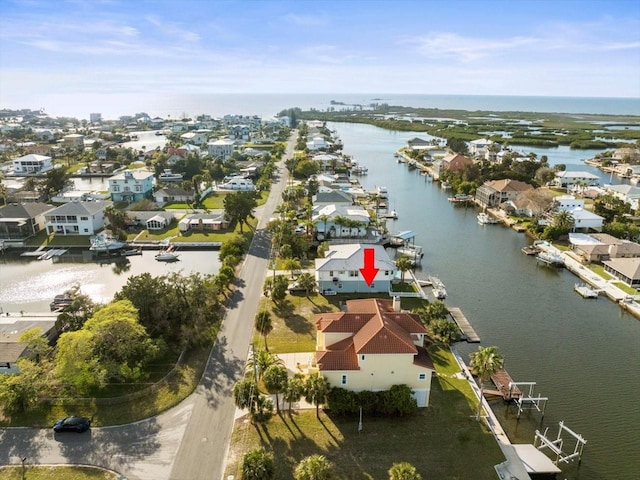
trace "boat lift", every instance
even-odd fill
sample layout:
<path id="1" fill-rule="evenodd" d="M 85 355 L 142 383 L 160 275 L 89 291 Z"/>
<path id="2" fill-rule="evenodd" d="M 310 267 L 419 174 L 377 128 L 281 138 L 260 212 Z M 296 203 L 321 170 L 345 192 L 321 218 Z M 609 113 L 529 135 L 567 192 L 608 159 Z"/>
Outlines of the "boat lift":
<path id="1" fill-rule="evenodd" d="M 543 397 L 539 395 L 534 398 L 533 393 L 536 382 L 510 382 L 509 387 L 509 391 L 512 391 L 513 387 L 528 386 L 529 390 L 527 395 L 516 396 L 515 400 L 518 410 L 517 418 L 520 418 L 521 413 L 525 410 L 535 409 L 542 414 L 543 418 L 548 397 Z"/>
<path id="2" fill-rule="evenodd" d="M 584 446 L 588 442 L 581 435 L 576 433 L 564 425 L 564 421 L 560 421 L 558 435 L 555 440 L 551 440 L 547 437 L 548 427 L 545 430 L 544 434 L 539 432 L 538 430 L 535 431 L 534 446 L 539 450 L 543 450 L 544 448 L 548 448 L 556 454 L 556 459 L 554 462 L 556 465 L 561 462 L 567 463 L 577 457 L 580 464 Z M 574 448 L 572 453 L 565 453 L 562 449 L 564 441 L 562 434 L 563 430 L 570 434 L 576 441 Z M 540 441 L 540 445 L 538 447 L 538 440 Z"/>

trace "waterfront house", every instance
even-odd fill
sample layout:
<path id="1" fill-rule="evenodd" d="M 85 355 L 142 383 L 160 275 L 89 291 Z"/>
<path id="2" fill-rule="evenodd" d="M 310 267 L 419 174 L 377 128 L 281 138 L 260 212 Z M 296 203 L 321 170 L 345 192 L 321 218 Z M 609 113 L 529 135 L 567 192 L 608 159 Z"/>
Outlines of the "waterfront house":
<path id="1" fill-rule="evenodd" d="M 53 169 L 52 158 L 49 156 L 34 154 L 28 154 L 13 160 L 12 162 L 14 171 L 16 175 L 42 173 Z"/>
<path id="2" fill-rule="evenodd" d="M 224 210 L 217 210 L 204 214 L 205 213 L 191 214 L 186 216 L 181 220 L 178 225 L 180 232 L 185 233 L 189 231 L 217 231 L 226 229 L 230 226 L 228 220 L 226 220 Z"/>
<path id="3" fill-rule="evenodd" d="M 215 158 L 221 158 L 222 160 L 226 160 L 230 157 L 233 152 L 235 144 L 234 140 L 228 139 L 218 139 L 220 140 L 210 141 L 207 144 L 207 148 L 209 155 Z"/>
<path id="4" fill-rule="evenodd" d="M 0 337 L 2 340 L 0 343 L 0 374 L 6 374 L 19 373 L 19 368 L 17 362 L 28 351 L 28 344 L 19 341 L 20 336 L 27 331 L 38 327 L 42 332 L 42 336 L 48 343 L 52 343 L 58 336 L 58 332 L 55 326 L 57 314 L 37 314 L 34 316 L 22 313 L 10 316 L 7 312 L 0 323 Z"/>
<path id="5" fill-rule="evenodd" d="M 54 151 L 52 145 L 44 144 L 39 144 L 26 147 L 25 150 L 28 154 L 35 154 L 37 155 L 53 157 Z"/>
<path id="6" fill-rule="evenodd" d="M 125 201 L 131 203 L 139 201 L 145 198 L 151 198 L 154 184 L 154 173 L 143 169 L 137 169 L 135 170 L 126 170 L 108 178 L 109 187 L 109 191 L 111 198 L 114 202 L 120 202 Z"/>
<path id="7" fill-rule="evenodd" d="M 394 385 L 405 384 L 411 388 L 418 407 L 429 406 L 431 379 L 434 372 L 433 364 L 423 346 L 427 332 L 422 324 L 418 315 L 400 311 L 398 301 L 395 309 L 392 300 L 373 299 L 350 300 L 346 301 L 346 312 L 321 313 L 315 316 L 317 330 L 316 339 L 316 363 L 319 371 L 331 385 L 353 391 L 385 391 Z"/>
<path id="8" fill-rule="evenodd" d="M 595 262 L 601 262 L 615 258 L 636 258 L 640 257 L 640 244 L 626 240 L 619 239 L 608 234 L 600 233 L 593 234 L 573 233 L 569 233 L 569 242 L 573 253 L 585 261 L 590 263 Z"/>
<path id="9" fill-rule="evenodd" d="M 312 197 L 312 201 L 313 207 L 322 207 L 327 205 L 336 204 L 342 204 L 353 205 L 354 203 L 353 197 L 350 193 L 337 190 L 330 190 L 328 191 L 318 191 L 317 194 Z"/>
<path id="10" fill-rule="evenodd" d="M 318 154 L 313 156 L 311 160 L 318 164 L 320 171 L 334 171 L 338 167 L 345 167 L 344 159 L 336 155 L 332 154 L 328 154 Z"/>
<path id="11" fill-rule="evenodd" d="M 381 245 L 353 243 L 349 244 L 330 245 L 324 258 L 315 259 L 315 276 L 320 292 L 357 293 L 388 293 L 397 268 Z M 364 249 L 374 248 L 374 266 L 378 271 L 371 285 L 367 285 L 360 271 L 364 266 Z"/>
<path id="12" fill-rule="evenodd" d="M 469 153 L 473 156 L 479 158 L 485 158 L 486 153 L 490 151 L 491 147 L 495 142 L 491 140 L 487 139 L 477 139 L 471 141 L 468 143 L 469 149 Z"/>
<path id="13" fill-rule="evenodd" d="M 106 222 L 104 210 L 112 202 L 104 202 L 100 201 L 94 202 L 71 201 L 53 209 L 46 213 L 45 217 L 47 234 L 66 235 L 93 235 L 104 228 Z"/>
<path id="14" fill-rule="evenodd" d="M 553 210 L 558 211 L 564 210 L 569 211 L 573 210 L 577 208 L 584 208 L 584 199 L 579 199 L 572 195 L 562 195 L 554 197 L 553 202 Z"/>
<path id="15" fill-rule="evenodd" d="M 514 201 L 524 192 L 532 190 L 534 187 L 526 183 L 520 181 L 508 179 L 487 181 L 477 189 L 475 198 L 478 205 L 484 208 L 492 208 L 509 201 Z"/>
<path id="16" fill-rule="evenodd" d="M 456 172 L 460 171 L 467 166 L 473 165 L 473 160 L 461 154 L 451 154 L 445 156 L 442 158 L 433 162 L 432 167 L 434 178 L 438 179 L 444 171 L 449 170 Z"/>
<path id="17" fill-rule="evenodd" d="M 580 208 L 569 210 L 574 222 L 572 231 L 580 231 L 587 232 L 591 230 L 600 231 L 602 230 L 604 222 L 604 218 L 590 211 Z"/>
<path id="18" fill-rule="evenodd" d="M 208 135 L 209 131 L 204 132 L 197 132 L 189 132 L 185 133 L 180 136 L 181 140 L 185 143 L 189 143 L 195 145 L 202 145 L 207 142 Z"/>
<path id="19" fill-rule="evenodd" d="M 623 147 L 615 150 L 612 156 L 612 159 L 619 162 L 626 163 L 636 162 L 640 161 L 640 148 L 628 147 Z"/>
<path id="20" fill-rule="evenodd" d="M 10 240 L 23 241 L 37 234 L 46 227 L 45 214 L 54 208 L 52 205 L 38 202 L 30 202 L 28 203 L 11 203 L 0 208 L 0 239 L 5 240 Z"/>
<path id="21" fill-rule="evenodd" d="M 22 342 L 10 342 L 0 341 L 0 374 L 12 374 L 19 373 L 20 370 L 17 364 L 18 359 L 22 357 L 28 346 L 28 343 Z"/>
<path id="22" fill-rule="evenodd" d="M 630 287 L 640 288 L 640 258 L 615 258 L 603 262 L 605 272 L 606 272 L 615 277 Z"/>
<path id="23" fill-rule="evenodd" d="M 501 204 L 500 208 L 502 209 L 509 210 L 504 206 L 509 204 L 512 208 L 512 214 L 530 217 L 540 217 L 552 207 L 553 203 L 553 195 L 549 190 L 537 188 L 524 191 L 514 200 Z"/>
<path id="24" fill-rule="evenodd" d="M 367 228 L 370 222 L 370 216 L 366 209 L 360 206 L 344 204 L 327 204 L 314 207 L 312 220 L 316 225 L 316 230 L 318 239 L 352 238 L 362 238 L 367 236 Z"/>
<path id="25" fill-rule="evenodd" d="M 430 146 L 431 142 L 428 140 L 422 139 L 418 137 L 414 137 L 406 142 L 407 148 L 411 149 L 415 149 L 418 147 L 423 147 Z"/>
<path id="26" fill-rule="evenodd" d="M 188 152 L 187 148 L 179 148 L 169 147 L 166 152 L 167 156 L 167 165 L 171 166 L 175 165 L 179 161 L 185 159 Z"/>
<path id="27" fill-rule="evenodd" d="M 173 217 L 171 215 L 164 212 L 160 212 L 145 221 L 145 225 L 148 230 L 152 231 L 157 230 L 161 230 L 165 228 L 170 224 Z"/>
<path id="28" fill-rule="evenodd" d="M 555 172 L 555 177 L 551 183 L 554 186 L 562 188 L 568 188 L 575 185 L 588 186 L 597 186 L 600 184 L 600 180 L 598 176 L 589 172 L 581 171 L 568 171 L 563 171 Z"/>
<path id="29" fill-rule="evenodd" d="M 632 185 L 624 184 L 620 184 L 618 185 L 605 185 L 604 188 L 605 192 L 627 203 L 631 206 L 632 210 L 637 210 L 639 206 L 640 194 L 640 188 Z"/>
<path id="30" fill-rule="evenodd" d="M 333 144 L 325 139 L 323 135 L 318 134 L 310 137 L 306 143 L 306 146 L 309 151 L 328 150 Z"/>
<path id="31" fill-rule="evenodd" d="M 156 191 L 153 196 L 156 203 L 160 205 L 173 202 L 190 203 L 194 202 L 195 196 L 195 192 L 186 190 L 180 187 L 165 187 L 167 188 L 162 188 Z"/>

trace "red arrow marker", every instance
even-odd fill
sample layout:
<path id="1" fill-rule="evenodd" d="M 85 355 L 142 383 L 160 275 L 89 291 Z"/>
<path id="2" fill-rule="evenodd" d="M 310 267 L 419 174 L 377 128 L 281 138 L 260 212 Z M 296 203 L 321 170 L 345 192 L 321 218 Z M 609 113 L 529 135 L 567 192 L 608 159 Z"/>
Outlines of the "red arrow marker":
<path id="1" fill-rule="evenodd" d="M 374 280 L 376 276 L 380 269 L 375 268 L 375 249 L 371 248 L 364 248 L 364 268 L 359 269 L 364 279 L 368 286 L 370 286 Z"/>

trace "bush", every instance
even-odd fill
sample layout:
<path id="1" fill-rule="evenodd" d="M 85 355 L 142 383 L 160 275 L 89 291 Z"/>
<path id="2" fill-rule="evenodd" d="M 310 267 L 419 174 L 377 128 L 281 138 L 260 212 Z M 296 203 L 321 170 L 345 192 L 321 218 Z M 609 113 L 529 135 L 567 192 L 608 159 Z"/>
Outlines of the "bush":
<path id="1" fill-rule="evenodd" d="M 416 400 L 413 397 L 411 388 L 406 385 L 394 385 L 387 391 L 376 392 L 368 391 L 354 392 L 337 387 L 334 387 L 330 390 L 327 401 L 327 407 L 333 413 L 337 415 L 352 415 L 359 412 L 361 406 L 364 414 L 372 416 L 399 416 L 412 415 L 416 413 L 418 409 Z"/>
<path id="2" fill-rule="evenodd" d="M 329 391 L 329 394 L 327 400 L 327 408 L 333 413 L 337 415 L 350 415 L 359 412 L 358 394 L 354 392 L 342 388 L 334 387 Z"/>

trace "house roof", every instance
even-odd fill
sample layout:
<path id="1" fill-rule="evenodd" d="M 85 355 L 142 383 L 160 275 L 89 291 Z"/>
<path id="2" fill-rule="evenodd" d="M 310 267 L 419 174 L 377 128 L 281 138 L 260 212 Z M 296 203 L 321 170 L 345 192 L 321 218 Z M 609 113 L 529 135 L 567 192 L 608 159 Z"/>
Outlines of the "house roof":
<path id="1" fill-rule="evenodd" d="M 339 271 L 346 270 L 358 270 L 363 267 L 364 249 L 369 248 L 374 249 L 375 261 L 374 266 L 380 270 L 385 270 L 396 271 L 395 263 L 390 259 L 383 246 L 379 245 L 369 244 L 365 245 L 357 243 L 355 244 L 346 244 L 330 245 L 328 250 L 323 258 L 315 260 L 315 264 L 316 270 L 335 270 Z"/>
<path id="2" fill-rule="evenodd" d="M 168 187 L 166 188 L 162 188 L 155 192 L 156 197 L 159 195 L 164 196 L 193 196 L 195 192 L 189 192 L 183 188 L 177 187 Z"/>
<path id="3" fill-rule="evenodd" d="M 317 221 L 321 215 L 326 215 L 331 220 L 339 215 L 350 219 L 368 223 L 370 219 L 370 216 L 366 209 L 360 206 L 340 204 L 327 204 L 316 210 L 312 218 L 313 221 Z"/>
<path id="4" fill-rule="evenodd" d="M 154 173 L 144 169 L 136 169 L 132 170 L 125 170 L 108 178 L 111 180 L 125 180 L 125 174 L 129 174 L 136 180 L 144 180 L 150 177 L 154 177 Z"/>
<path id="5" fill-rule="evenodd" d="M 25 161 L 34 162 L 36 161 L 41 162 L 49 160 L 51 160 L 51 157 L 49 156 L 40 155 L 36 154 L 29 154 L 18 158 L 13 161 L 16 162 L 21 162 Z"/>
<path id="6" fill-rule="evenodd" d="M 93 215 L 104 210 L 105 207 L 111 204 L 111 202 L 100 201 L 92 202 L 80 202 L 74 201 L 63 204 L 47 213 L 47 216 L 54 215 Z"/>
<path id="7" fill-rule="evenodd" d="M 569 210 L 568 210 L 575 221 L 582 220 L 599 220 L 604 221 L 604 217 L 602 217 L 594 213 L 579 207 Z"/>
<path id="8" fill-rule="evenodd" d="M 625 276 L 634 280 L 640 279 L 640 258 L 616 258 L 609 260 L 603 262 L 603 264 L 609 267 L 620 274 Z"/>
<path id="9" fill-rule="evenodd" d="M 317 357 L 320 370 L 356 370 L 358 365 L 357 354 L 405 354 L 418 355 L 418 350 L 410 334 L 427 334 L 426 330 L 419 321 L 417 315 L 406 312 L 398 312 L 393 309 L 392 301 L 373 298 L 347 301 L 347 312 L 320 314 L 316 315 L 316 324 L 318 331 L 326 333 L 346 333 L 352 335 L 328 346 L 325 351 L 319 351 Z"/>
<path id="10" fill-rule="evenodd" d="M 16 362 L 18 358 L 22 355 L 28 344 L 24 342 L 0 342 L 0 363 L 12 363 Z"/>
<path id="11" fill-rule="evenodd" d="M 34 218 L 55 208 L 51 205 L 39 202 L 28 202 L 18 204 L 12 203 L 0 208 L 0 219 L 19 219 Z"/>
<path id="12" fill-rule="evenodd" d="M 556 172 L 555 176 L 561 178 L 586 178 L 590 179 L 599 180 L 598 176 L 589 172 L 583 171 L 566 171 L 562 171 Z"/>
<path id="13" fill-rule="evenodd" d="M 333 190 L 329 192 L 323 192 L 319 191 L 313 198 L 313 203 L 346 203 L 353 204 L 353 196 L 349 193 L 336 190 Z"/>
<path id="14" fill-rule="evenodd" d="M 515 180 L 509 179 L 501 179 L 503 180 L 487 181 L 484 185 L 492 188 L 497 191 L 501 192 L 514 191 L 521 191 L 519 192 L 530 190 L 534 188 L 533 186 L 523 182 Z"/>

